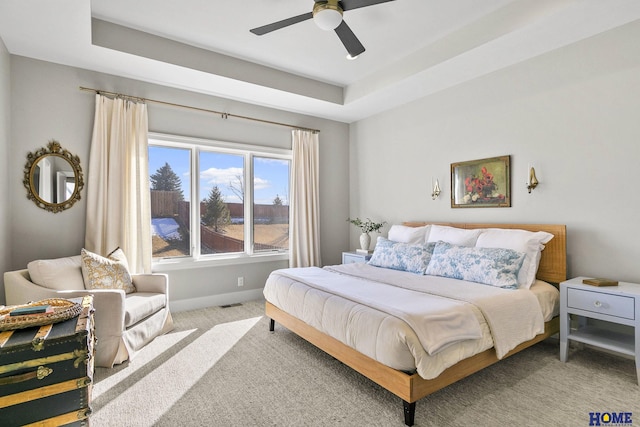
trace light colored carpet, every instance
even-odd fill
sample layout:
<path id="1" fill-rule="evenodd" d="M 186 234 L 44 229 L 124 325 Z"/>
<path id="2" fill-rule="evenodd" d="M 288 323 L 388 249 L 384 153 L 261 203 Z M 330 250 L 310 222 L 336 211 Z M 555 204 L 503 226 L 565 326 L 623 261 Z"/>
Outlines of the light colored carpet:
<path id="1" fill-rule="evenodd" d="M 114 426 L 404 426 L 401 400 L 277 324 L 275 333 L 268 332 L 268 320 L 263 314 L 263 302 L 255 301 L 228 308 L 216 307 L 174 314 L 176 330 L 155 340 L 132 361 L 112 369 L 96 368 L 91 421 L 93 427 Z M 586 348 L 571 350 L 568 363 L 561 363 L 558 357 L 559 349 L 557 340 L 547 340 L 417 402 L 415 426 L 589 426 L 589 412 L 632 412 L 633 425 L 640 425 L 640 393 L 633 361 Z"/>

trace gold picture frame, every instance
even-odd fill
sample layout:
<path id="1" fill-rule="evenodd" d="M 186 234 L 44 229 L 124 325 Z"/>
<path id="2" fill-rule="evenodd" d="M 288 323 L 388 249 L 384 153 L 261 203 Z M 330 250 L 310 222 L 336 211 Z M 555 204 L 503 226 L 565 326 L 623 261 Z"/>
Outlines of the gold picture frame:
<path id="1" fill-rule="evenodd" d="M 451 208 L 504 207 L 511 207 L 510 188 L 510 155 L 455 163 L 451 163 Z"/>
<path id="2" fill-rule="evenodd" d="M 24 175 L 23 184 L 27 191 L 27 198 L 33 201 L 37 206 L 50 212 L 57 213 L 70 208 L 76 202 L 81 199 L 80 193 L 84 186 L 83 175 L 79 157 L 62 148 L 60 143 L 55 140 L 50 140 L 46 148 L 41 148 L 34 152 L 27 153 L 27 161 L 24 168 Z"/>

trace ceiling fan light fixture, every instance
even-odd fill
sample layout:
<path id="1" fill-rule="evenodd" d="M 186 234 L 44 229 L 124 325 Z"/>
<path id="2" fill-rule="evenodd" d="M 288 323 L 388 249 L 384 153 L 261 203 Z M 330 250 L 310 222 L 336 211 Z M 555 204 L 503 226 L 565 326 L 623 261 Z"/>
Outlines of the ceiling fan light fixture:
<path id="1" fill-rule="evenodd" d="M 342 21 L 343 12 L 341 8 L 337 3 L 337 1 L 330 1 L 326 2 L 316 2 L 313 11 L 313 19 L 317 26 L 323 30 L 328 31 L 333 30 L 339 26 Z"/>

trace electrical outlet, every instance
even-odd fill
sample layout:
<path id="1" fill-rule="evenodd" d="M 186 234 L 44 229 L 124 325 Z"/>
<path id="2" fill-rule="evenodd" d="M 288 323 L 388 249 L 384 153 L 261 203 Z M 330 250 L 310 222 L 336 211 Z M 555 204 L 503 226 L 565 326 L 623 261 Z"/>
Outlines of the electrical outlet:
<path id="1" fill-rule="evenodd" d="M 237 282 L 238 287 L 242 287 L 244 284 L 244 277 L 238 277 Z"/>

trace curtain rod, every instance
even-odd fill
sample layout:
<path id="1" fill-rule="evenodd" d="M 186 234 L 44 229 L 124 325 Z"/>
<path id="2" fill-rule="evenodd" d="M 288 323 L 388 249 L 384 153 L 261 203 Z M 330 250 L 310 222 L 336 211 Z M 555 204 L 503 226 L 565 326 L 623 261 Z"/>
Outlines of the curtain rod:
<path id="1" fill-rule="evenodd" d="M 79 89 L 82 91 L 91 91 L 97 94 L 102 94 L 111 96 L 129 98 L 149 103 L 155 103 L 175 107 L 188 109 L 220 115 L 224 120 L 230 117 L 258 122 L 268 124 L 287 127 L 292 129 L 296 129 L 310 131 L 314 133 L 320 133 L 320 131 L 316 129 L 307 128 L 284 123 L 266 120 L 223 112 L 197 107 L 180 104 L 140 97 L 124 94 L 111 92 L 98 89 L 88 88 L 80 86 Z"/>

